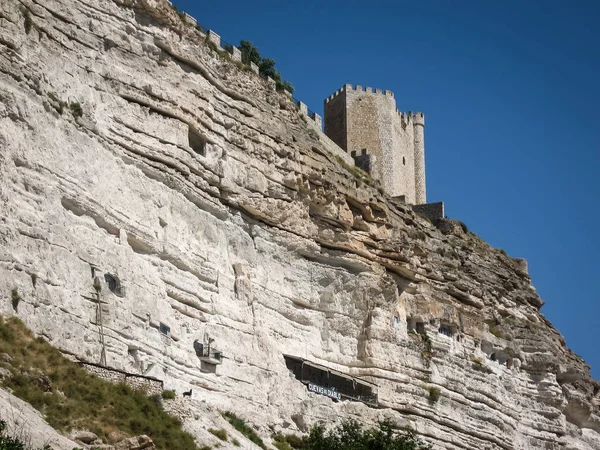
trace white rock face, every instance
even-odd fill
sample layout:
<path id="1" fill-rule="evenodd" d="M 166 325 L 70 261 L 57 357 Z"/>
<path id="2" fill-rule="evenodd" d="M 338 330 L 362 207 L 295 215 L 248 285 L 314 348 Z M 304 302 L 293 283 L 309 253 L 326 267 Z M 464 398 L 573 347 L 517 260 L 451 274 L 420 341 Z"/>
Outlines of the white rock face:
<path id="1" fill-rule="evenodd" d="M 301 118 L 294 105 L 253 73 L 241 70 L 205 45 L 202 33 L 186 25 L 164 0 L 5 0 L 0 3 L 0 287 L 2 313 L 15 314 L 54 345 L 95 363 L 101 359 L 103 331 L 108 365 L 161 379 L 179 394 L 192 388 L 184 425 L 202 440 L 207 437 L 205 427 L 222 421 L 216 410 L 232 410 L 256 426 L 268 441 L 268 425 L 291 432 L 303 432 L 315 421 L 333 423 L 348 416 L 370 422 L 386 417 L 411 426 L 439 449 L 600 449 L 599 384 L 590 377 L 588 366 L 565 346 L 564 339 L 539 312 L 542 302 L 519 266 L 472 235 L 450 227 L 445 235 L 401 204 L 394 203 L 347 172 Z M 296 356 L 377 384 L 380 408 L 346 400 L 338 402 L 310 392 L 287 370 L 283 354 Z M 209 342 L 225 356 L 214 372 L 197 355 L 193 342 Z M 95 298 L 94 279 L 102 281 L 100 309 Z M 413 326 L 429 336 L 431 348 L 419 334 L 408 332 Z M 429 402 L 430 388 L 440 389 L 439 401 Z M 14 287 L 23 300 L 10 302 Z"/>
<path id="2" fill-rule="evenodd" d="M 6 422 L 7 426 L 7 434 L 13 438 L 17 438 L 29 448 L 41 448 L 46 445 L 55 450 L 72 450 L 78 447 L 78 444 L 57 433 L 43 418 L 40 413 L 27 403 L 12 395 L 4 390 L 0 390 L 0 418 Z"/>

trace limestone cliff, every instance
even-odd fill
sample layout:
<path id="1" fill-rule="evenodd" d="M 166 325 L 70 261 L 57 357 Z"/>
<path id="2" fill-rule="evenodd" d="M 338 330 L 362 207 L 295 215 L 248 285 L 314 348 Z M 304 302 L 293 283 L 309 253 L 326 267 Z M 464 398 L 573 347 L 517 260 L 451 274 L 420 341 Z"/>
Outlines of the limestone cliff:
<path id="1" fill-rule="evenodd" d="M 3 0 L 0 4 L 0 288 L 3 312 L 17 314 L 33 329 L 59 347 L 89 361 L 100 362 L 104 340 L 107 365 L 159 378 L 180 393 L 192 387 L 194 401 L 205 401 L 214 408 L 235 410 L 266 431 L 267 425 L 301 431 L 315 421 L 357 416 L 369 422 L 385 416 L 410 423 L 439 449 L 600 449 L 599 384 L 590 377 L 589 369 L 539 311 L 542 302 L 519 264 L 449 222 L 439 224 L 444 232 L 353 176 L 333 154 L 329 141 L 309 127 L 292 102 L 251 71 L 245 71 L 206 44 L 204 34 L 189 24 L 164 0 Z M 311 392 L 288 371 L 283 354 L 296 356 L 377 384 L 379 408 L 347 400 L 337 402 Z M 209 336 L 225 357 L 214 374 L 205 369 L 194 348 L 194 341 L 207 342 Z M 194 431 L 202 417 L 191 413 L 186 426 Z M 99 304 L 93 287 L 96 278 L 104 282 Z M 439 401 L 429 400 L 431 388 L 440 389 Z"/>

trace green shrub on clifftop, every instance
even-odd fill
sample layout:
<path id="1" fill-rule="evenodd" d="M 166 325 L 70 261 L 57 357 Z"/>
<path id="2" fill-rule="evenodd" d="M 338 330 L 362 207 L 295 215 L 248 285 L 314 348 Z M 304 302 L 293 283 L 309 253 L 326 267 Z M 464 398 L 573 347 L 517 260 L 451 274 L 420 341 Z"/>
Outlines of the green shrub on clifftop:
<path id="1" fill-rule="evenodd" d="M 271 78 L 276 82 L 277 90 L 285 90 L 291 93 L 294 93 L 294 87 L 289 81 L 283 80 L 280 73 L 275 67 L 275 61 L 271 58 L 263 58 L 260 54 L 256 46 L 249 41 L 242 40 L 238 47 L 242 54 L 242 62 L 249 66 L 252 62 L 258 66 L 260 74 Z"/>

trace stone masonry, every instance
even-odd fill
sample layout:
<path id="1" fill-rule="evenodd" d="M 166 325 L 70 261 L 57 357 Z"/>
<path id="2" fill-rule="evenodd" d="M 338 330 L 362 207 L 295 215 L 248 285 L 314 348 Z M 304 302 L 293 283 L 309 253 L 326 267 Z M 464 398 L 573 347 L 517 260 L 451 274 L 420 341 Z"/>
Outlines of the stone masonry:
<path id="1" fill-rule="evenodd" d="M 405 196 L 409 204 L 426 204 L 425 164 L 424 149 L 424 115 L 420 113 L 402 113 L 397 110 L 394 95 L 391 91 L 371 88 L 347 84 L 325 100 L 324 106 L 325 120 L 325 134 L 346 151 L 356 158 L 364 158 L 366 154 L 375 156 L 375 167 L 371 175 L 381 181 L 385 191 L 392 196 Z"/>
<path id="2" fill-rule="evenodd" d="M 124 383 L 133 389 L 142 391 L 148 395 L 160 395 L 163 390 L 163 382 L 158 379 L 137 374 L 134 374 L 113 368 L 92 363 L 86 362 L 80 362 L 81 367 L 100 378 L 113 383 Z"/>

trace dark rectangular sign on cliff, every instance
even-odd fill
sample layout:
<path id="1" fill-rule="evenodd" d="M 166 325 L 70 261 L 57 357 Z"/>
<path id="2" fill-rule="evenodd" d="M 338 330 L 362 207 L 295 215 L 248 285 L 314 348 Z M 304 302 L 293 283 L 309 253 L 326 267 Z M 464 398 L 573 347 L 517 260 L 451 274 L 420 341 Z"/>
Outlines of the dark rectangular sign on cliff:
<path id="1" fill-rule="evenodd" d="M 307 385 L 308 391 L 327 396 L 335 400 L 342 400 L 359 401 L 374 407 L 378 407 L 378 401 L 377 386 L 365 380 L 354 377 L 313 362 L 297 357 L 289 355 L 284 355 L 286 366 L 294 375 L 296 379 Z"/>

